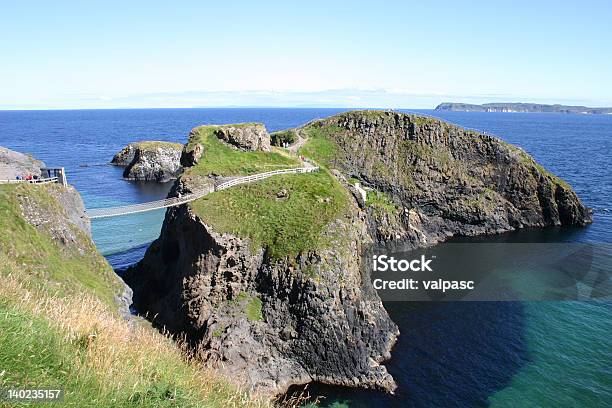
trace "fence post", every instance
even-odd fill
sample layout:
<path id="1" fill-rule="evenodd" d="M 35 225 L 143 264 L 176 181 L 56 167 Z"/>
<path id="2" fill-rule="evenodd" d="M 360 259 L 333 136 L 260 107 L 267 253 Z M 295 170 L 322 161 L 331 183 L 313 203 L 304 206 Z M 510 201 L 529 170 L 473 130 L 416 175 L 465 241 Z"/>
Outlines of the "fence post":
<path id="1" fill-rule="evenodd" d="M 67 187 L 67 180 L 64 167 L 62 167 L 59 169 L 60 177 L 60 183 L 61 183 L 63 187 Z"/>

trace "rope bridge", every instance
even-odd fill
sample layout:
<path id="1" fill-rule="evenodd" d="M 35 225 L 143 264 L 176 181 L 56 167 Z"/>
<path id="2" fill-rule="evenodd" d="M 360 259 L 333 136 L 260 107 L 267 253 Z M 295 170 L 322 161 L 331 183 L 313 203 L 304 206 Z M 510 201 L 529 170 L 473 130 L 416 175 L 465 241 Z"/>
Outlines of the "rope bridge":
<path id="1" fill-rule="evenodd" d="M 87 217 L 91 219 L 111 217 L 150 211 L 181 205 L 198 199 L 206 195 L 216 191 L 220 191 L 238 185 L 253 182 L 281 174 L 308 173 L 319 170 L 319 167 L 313 165 L 305 161 L 303 167 L 277 170 L 240 177 L 236 177 L 207 188 L 195 191 L 186 195 L 158 200 L 145 203 L 113 207 L 88 209 L 86 212 Z"/>

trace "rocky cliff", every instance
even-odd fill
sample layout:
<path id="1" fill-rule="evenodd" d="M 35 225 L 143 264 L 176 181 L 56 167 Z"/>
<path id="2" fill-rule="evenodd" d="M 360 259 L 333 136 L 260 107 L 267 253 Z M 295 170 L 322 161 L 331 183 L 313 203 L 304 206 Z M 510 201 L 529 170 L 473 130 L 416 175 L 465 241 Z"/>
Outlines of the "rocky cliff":
<path id="1" fill-rule="evenodd" d="M 171 209 L 167 213 L 160 237 L 148 250 L 142 262 L 126 273 L 126 280 L 134 290 L 134 304 L 139 311 L 154 317 L 153 321 L 175 333 L 185 334 L 199 351 L 200 357 L 226 374 L 246 384 L 258 393 L 273 394 L 283 392 L 291 385 L 313 381 L 393 390 L 396 386 L 381 362 L 389 357 L 398 331 L 360 270 L 361 247 L 371 242 L 363 213 L 350 198 L 344 187 L 327 172 L 317 174 L 289 175 L 217 193 L 189 205 Z M 264 171 L 267 165 L 276 168 L 288 159 L 280 154 L 234 150 L 219 144 L 215 127 L 203 127 L 192 131 L 185 155 L 193 150 L 189 147 L 199 144 L 205 147 L 197 165 L 187 169 L 175 186 L 175 192 L 183 193 L 211 182 L 207 174 L 222 174 L 229 162 L 238 166 L 226 171 Z M 285 167 L 300 165 L 293 158 Z"/>
<path id="2" fill-rule="evenodd" d="M 41 176 L 41 168 L 45 166 L 44 163 L 28 155 L 7 149 L 8 148 L 0 147 L 0 180 L 15 180 L 17 176 L 24 177 L 28 175 L 37 176 Z"/>
<path id="3" fill-rule="evenodd" d="M 106 261 L 97 251 L 91 237 L 90 221 L 85 214 L 85 209 L 81 196 L 73 186 L 54 183 L 48 184 L 31 184 L 27 183 L 5 184 L 0 183 L 0 191 L 3 201 L 3 216 L 10 219 L 0 220 L 8 224 L 4 239 L 9 239 L 10 243 L 5 250 L 16 259 L 34 258 L 39 265 L 38 270 L 33 275 L 47 284 L 54 279 L 65 280 L 62 289 L 80 285 L 80 291 L 84 287 L 101 296 L 110 298 L 110 302 L 118 304 L 120 313 L 126 317 L 130 315 L 131 291 L 114 273 Z M 3 152 L 3 165 L 6 171 L 20 173 L 26 170 L 33 174 L 45 165 L 34 158 L 0 147 L 0 152 Z M 37 231 L 40 235 L 27 233 L 26 223 Z M 50 270 L 65 268 L 61 272 L 56 272 L 54 277 Z M 15 222 L 19 227 L 11 226 Z M 63 259 L 58 261 L 58 254 Z"/>
<path id="4" fill-rule="evenodd" d="M 143 260 L 125 275 L 134 292 L 134 304 L 140 312 L 147 313 L 157 325 L 187 337 L 203 360 L 262 394 L 274 394 L 286 390 L 289 385 L 317 381 L 334 384 L 394 390 L 396 384 L 381 363 L 388 358 L 398 332 L 361 268 L 361 252 L 372 242 L 404 241 L 414 246 L 429 245 L 457 234 L 469 235 L 500 232 L 528 226 L 583 225 L 590 222 L 590 214 L 568 185 L 543 169 L 521 150 L 492 137 L 459 128 L 434 119 L 389 112 L 349 112 L 309 123 L 295 132 L 308 140 L 299 153 L 315 159 L 323 167 L 320 173 L 281 176 L 219 192 L 167 212 L 160 237 L 149 248 Z M 189 165 L 174 186 L 174 193 L 184 193 L 214 182 L 214 177 L 258 172 L 281 166 L 297 165 L 285 153 L 250 151 L 228 147 L 217 127 L 207 126 L 192 130 L 181 161 Z"/>
<path id="5" fill-rule="evenodd" d="M 454 235 L 472 235 L 498 233 L 525 227 L 541 227 L 555 225 L 583 226 L 591 221 L 591 213 L 580 201 L 569 185 L 540 166 L 523 150 L 494 137 L 461 128 L 436 119 L 393 112 L 363 111 L 345 113 L 307 125 L 301 132 L 310 135 L 312 144 L 305 147 L 305 152 L 339 171 L 345 176 L 359 181 L 370 189 L 368 211 L 372 234 L 380 241 L 400 240 L 409 242 L 416 246 L 429 245 Z"/>
<path id="6" fill-rule="evenodd" d="M 182 168 L 180 162 L 181 153 L 183 146 L 177 143 L 163 142 L 154 142 L 148 141 L 131 143 L 115 155 L 110 164 L 126 167 L 122 176 L 128 180 L 166 182 L 177 178 Z"/>
<path id="7" fill-rule="evenodd" d="M 264 125 L 259 123 L 245 123 L 241 124 L 219 126 L 215 131 L 216 136 L 220 139 L 240 149 L 254 151 L 262 151 L 269 152 L 271 148 L 270 136 L 267 131 Z"/>

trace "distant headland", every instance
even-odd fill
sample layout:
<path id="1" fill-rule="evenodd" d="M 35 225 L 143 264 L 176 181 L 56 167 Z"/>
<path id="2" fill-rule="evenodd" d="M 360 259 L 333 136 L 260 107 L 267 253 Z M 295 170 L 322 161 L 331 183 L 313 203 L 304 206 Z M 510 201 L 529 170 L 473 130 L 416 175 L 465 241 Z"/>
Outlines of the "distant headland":
<path id="1" fill-rule="evenodd" d="M 445 102 L 436 106 L 435 110 L 475 112 L 510 112 L 533 113 L 563 113 L 586 114 L 612 114 L 612 107 L 602 108 L 593 108 L 582 106 L 575 106 L 555 104 L 513 103 L 491 103 L 479 105 L 475 104 Z"/>

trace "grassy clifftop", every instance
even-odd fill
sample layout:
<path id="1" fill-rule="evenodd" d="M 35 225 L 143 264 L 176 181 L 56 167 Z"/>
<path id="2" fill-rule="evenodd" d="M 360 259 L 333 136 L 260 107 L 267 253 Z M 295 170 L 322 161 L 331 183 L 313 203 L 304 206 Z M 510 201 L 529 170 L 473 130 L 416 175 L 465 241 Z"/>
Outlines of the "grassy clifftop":
<path id="1" fill-rule="evenodd" d="M 347 210 L 348 197 L 341 185 L 325 171 L 316 173 L 281 175 L 255 183 L 235 187 L 219 192 L 214 193 L 192 203 L 191 208 L 208 224 L 214 227 L 216 231 L 230 233 L 251 239 L 253 246 L 266 248 L 271 256 L 280 258 L 286 255 L 294 256 L 301 252 L 305 252 L 319 248 L 327 243 L 321 234 L 328 224 L 342 215 Z"/>
<path id="2" fill-rule="evenodd" d="M 132 143 L 134 147 L 147 150 L 145 149 L 167 148 L 172 148 L 180 151 L 183 147 L 183 145 L 179 143 L 168 142 L 164 141 L 140 141 Z"/>
<path id="3" fill-rule="evenodd" d="M 206 125 L 194 129 L 185 148 L 186 152 L 191 150 L 199 143 L 203 148 L 202 157 L 195 166 L 187 168 L 184 174 L 206 176 L 212 174 L 223 176 L 247 175 L 257 173 L 292 167 L 300 166 L 298 159 L 284 154 L 278 148 L 271 152 L 255 151 L 244 151 L 233 148 L 217 138 L 214 133 L 220 126 Z M 245 127 L 251 124 L 239 124 L 232 127 Z"/>
<path id="4" fill-rule="evenodd" d="M 316 173 L 283 175 L 213 193 L 190 204 L 191 209 L 217 231 L 223 233 L 230 233 L 251 239 L 254 247 L 264 247 L 272 257 L 294 256 L 298 253 L 316 249 L 325 244 L 321 233 L 328 224 L 342 215 L 348 209 L 348 194 L 326 170 Z M 215 175 L 234 176 L 302 166 L 299 159 L 285 150 L 273 148 L 271 152 L 237 150 L 218 139 L 214 134 L 215 126 L 203 126 L 193 130 L 187 149 L 192 148 L 197 142 L 203 146 L 203 154 L 196 165 L 187 169 L 184 173 L 186 177 Z"/>
<path id="5" fill-rule="evenodd" d="M 128 322 L 118 315 L 114 297 L 123 286 L 108 264 L 98 253 L 87 235 L 71 224 L 65 228 L 76 237 L 75 242 L 65 243 L 53 238 L 53 231 L 40 224 L 36 229 L 24 216 L 23 203 L 35 206 L 36 210 L 52 218 L 63 219 L 67 218 L 53 191 L 61 186 L 2 185 L 0 192 L 0 388 L 50 387 L 62 389 L 66 392 L 61 406 L 150 407 L 185 407 L 266 406 L 191 361 L 178 345 L 143 323 Z M 14 406 L 6 401 L 0 401 L 0 406 Z"/>

